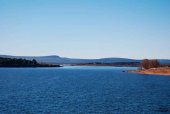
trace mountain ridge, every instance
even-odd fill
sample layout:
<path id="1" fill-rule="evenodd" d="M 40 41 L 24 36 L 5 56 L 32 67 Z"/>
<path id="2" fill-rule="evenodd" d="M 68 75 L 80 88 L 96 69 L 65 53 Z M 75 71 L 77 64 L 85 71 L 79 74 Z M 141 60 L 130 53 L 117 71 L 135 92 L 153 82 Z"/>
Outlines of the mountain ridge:
<path id="1" fill-rule="evenodd" d="M 72 64 L 87 63 L 93 63 L 97 62 L 104 63 L 109 63 L 124 62 L 139 62 L 142 60 L 140 59 L 134 59 L 114 57 L 103 58 L 93 59 L 89 59 L 73 58 L 61 57 L 57 55 L 40 56 L 21 56 L 5 55 L 0 55 L 0 57 L 9 58 L 20 58 L 28 60 L 30 60 L 34 59 L 41 63 L 59 64 Z M 170 64 L 170 59 L 159 59 L 157 60 L 161 62 L 159 63 L 166 64 Z"/>

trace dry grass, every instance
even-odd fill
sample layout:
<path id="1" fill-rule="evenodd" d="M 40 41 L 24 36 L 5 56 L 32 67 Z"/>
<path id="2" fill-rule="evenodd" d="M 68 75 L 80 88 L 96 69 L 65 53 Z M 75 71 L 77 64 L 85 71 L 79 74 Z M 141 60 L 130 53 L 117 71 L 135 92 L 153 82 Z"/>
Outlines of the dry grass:
<path id="1" fill-rule="evenodd" d="M 170 76 L 170 67 L 161 67 L 159 68 L 154 68 L 143 70 L 129 70 L 129 72 L 133 72 L 143 74 L 152 74 L 165 75 Z"/>

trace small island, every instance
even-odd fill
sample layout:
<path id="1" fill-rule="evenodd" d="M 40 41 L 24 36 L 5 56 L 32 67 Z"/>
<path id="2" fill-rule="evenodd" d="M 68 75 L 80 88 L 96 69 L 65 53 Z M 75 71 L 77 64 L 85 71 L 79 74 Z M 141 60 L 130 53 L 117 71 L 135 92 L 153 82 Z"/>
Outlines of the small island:
<path id="1" fill-rule="evenodd" d="M 160 63 L 156 60 L 151 60 L 145 59 L 141 61 L 140 65 L 138 70 L 130 70 L 127 72 L 132 72 L 142 74 L 150 74 L 163 75 L 170 76 L 170 65 L 160 65 Z"/>
<path id="2" fill-rule="evenodd" d="M 10 58 L 6 58 L 0 57 L 0 67 L 62 67 L 59 65 L 48 64 L 42 63 L 38 63 L 35 59 L 31 60 L 22 59 Z"/>

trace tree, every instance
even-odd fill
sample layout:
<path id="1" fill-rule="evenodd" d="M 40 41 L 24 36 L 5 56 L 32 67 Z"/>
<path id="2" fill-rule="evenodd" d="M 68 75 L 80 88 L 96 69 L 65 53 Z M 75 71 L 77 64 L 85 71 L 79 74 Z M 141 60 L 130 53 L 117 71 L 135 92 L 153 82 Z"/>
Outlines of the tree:
<path id="1" fill-rule="evenodd" d="M 160 66 L 160 62 L 159 64 L 158 60 L 151 60 L 145 59 L 141 61 L 140 65 L 141 69 L 147 69 L 152 68 L 156 68 Z"/>
<path id="2" fill-rule="evenodd" d="M 145 59 L 141 61 L 140 66 L 143 70 L 143 67 L 145 69 L 149 69 L 149 60 L 147 59 Z"/>
<path id="3" fill-rule="evenodd" d="M 37 61 L 34 59 L 32 60 L 33 64 L 37 64 Z"/>
<path id="4" fill-rule="evenodd" d="M 152 68 L 156 68 L 160 66 L 160 62 L 159 64 L 158 60 L 150 60 L 149 63 L 149 67 Z"/>

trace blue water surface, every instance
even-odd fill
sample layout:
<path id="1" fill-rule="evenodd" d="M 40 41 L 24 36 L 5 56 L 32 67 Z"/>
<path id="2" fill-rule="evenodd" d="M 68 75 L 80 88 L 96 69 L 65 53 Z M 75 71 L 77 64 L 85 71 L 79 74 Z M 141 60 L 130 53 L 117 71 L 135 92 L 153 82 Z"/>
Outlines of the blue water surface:
<path id="1" fill-rule="evenodd" d="M 53 68 L 0 68 L 0 114 L 66 114 L 159 114 L 163 113 L 168 114 L 170 113 L 170 76 L 149 75 L 145 75 L 125 72 L 125 71 L 137 68 L 131 67 L 77 67 L 69 66 L 71 67 Z"/>

